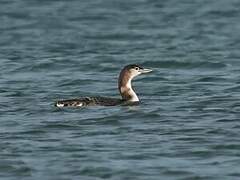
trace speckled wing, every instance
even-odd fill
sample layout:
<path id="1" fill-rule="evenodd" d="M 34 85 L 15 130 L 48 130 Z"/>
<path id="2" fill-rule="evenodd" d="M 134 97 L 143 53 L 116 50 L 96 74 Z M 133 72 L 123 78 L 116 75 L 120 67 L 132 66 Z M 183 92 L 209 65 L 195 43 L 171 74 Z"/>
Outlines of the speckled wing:
<path id="1" fill-rule="evenodd" d="M 115 98 L 101 97 L 84 97 L 82 98 L 74 99 L 58 101 L 55 104 L 56 107 L 76 107 L 93 106 L 97 106 L 95 105 L 104 106 L 110 106 L 121 105 L 123 102 L 123 100 Z"/>

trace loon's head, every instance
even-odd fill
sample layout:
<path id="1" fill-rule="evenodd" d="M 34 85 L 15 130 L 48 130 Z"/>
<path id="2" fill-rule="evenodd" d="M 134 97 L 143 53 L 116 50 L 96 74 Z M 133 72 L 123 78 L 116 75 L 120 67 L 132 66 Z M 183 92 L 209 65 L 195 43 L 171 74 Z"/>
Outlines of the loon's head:
<path id="1" fill-rule="evenodd" d="M 129 78 L 130 79 L 132 79 L 137 76 L 141 74 L 150 72 L 152 71 L 151 69 L 147 69 L 140 66 L 136 64 L 131 64 L 126 66 L 122 69 L 121 73 L 123 77 L 124 76 L 125 76 Z"/>
<path id="2" fill-rule="evenodd" d="M 141 74 L 148 73 L 152 71 L 151 69 L 142 68 L 142 67 L 136 64 L 131 64 L 126 66 L 122 69 L 122 70 L 119 76 L 118 85 L 119 90 L 122 97 L 125 100 L 133 102 L 139 101 L 139 100 L 136 94 L 132 88 L 131 84 L 131 80 L 135 77 Z"/>

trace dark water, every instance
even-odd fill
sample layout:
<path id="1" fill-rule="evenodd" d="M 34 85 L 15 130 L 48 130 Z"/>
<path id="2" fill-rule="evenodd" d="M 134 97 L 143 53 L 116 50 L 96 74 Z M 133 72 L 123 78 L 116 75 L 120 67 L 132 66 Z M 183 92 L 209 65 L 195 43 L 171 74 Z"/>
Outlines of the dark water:
<path id="1" fill-rule="evenodd" d="M 144 0 L 119 1 L 115 0 L 50 0 L 0 0 L 0 175 L 1 179 L 77 179 L 92 180 L 107 179 L 120 180 L 125 179 L 160 180 L 240 180 L 240 98 L 239 94 L 240 82 L 240 0 L 181 0 L 170 0 L 166 1 Z M 130 63 L 138 63 L 145 67 L 154 69 L 153 73 L 136 79 L 134 86 L 143 103 L 138 107 L 93 107 L 81 109 L 56 109 L 53 105 L 54 100 L 90 95 L 97 95 L 119 97 L 116 85 L 118 73 L 123 66 Z"/>

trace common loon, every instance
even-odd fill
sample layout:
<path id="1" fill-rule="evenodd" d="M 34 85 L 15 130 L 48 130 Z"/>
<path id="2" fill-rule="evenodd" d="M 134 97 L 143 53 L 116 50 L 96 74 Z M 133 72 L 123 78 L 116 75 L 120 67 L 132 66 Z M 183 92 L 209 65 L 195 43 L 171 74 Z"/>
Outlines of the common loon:
<path id="1" fill-rule="evenodd" d="M 122 99 L 103 97 L 84 97 L 76 99 L 64 100 L 57 101 L 55 104 L 56 107 L 75 107 L 92 106 L 97 105 L 102 106 L 106 106 L 125 105 L 137 104 L 139 103 L 139 99 L 137 95 L 134 91 L 131 84 L 132 79 L 137 76 L 144 73 L 148 73 L 152 71 L 153 70 L 149 69 L 143 68 L 136 64 L 132 64 L 124 67 L 121 71 L 118 80 L 118 88 L 120 93 L 122 97 Z"/>

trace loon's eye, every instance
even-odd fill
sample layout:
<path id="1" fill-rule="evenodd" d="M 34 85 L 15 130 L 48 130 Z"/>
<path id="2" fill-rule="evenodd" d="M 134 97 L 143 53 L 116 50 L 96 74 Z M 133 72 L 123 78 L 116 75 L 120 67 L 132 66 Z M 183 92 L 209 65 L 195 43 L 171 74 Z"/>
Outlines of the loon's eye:
<path id="1" fill-rule="evenodd" d="M 135 71 L 136 69 L 138 72 L 139 68 L 140 67 L 135 67 Z"/>

